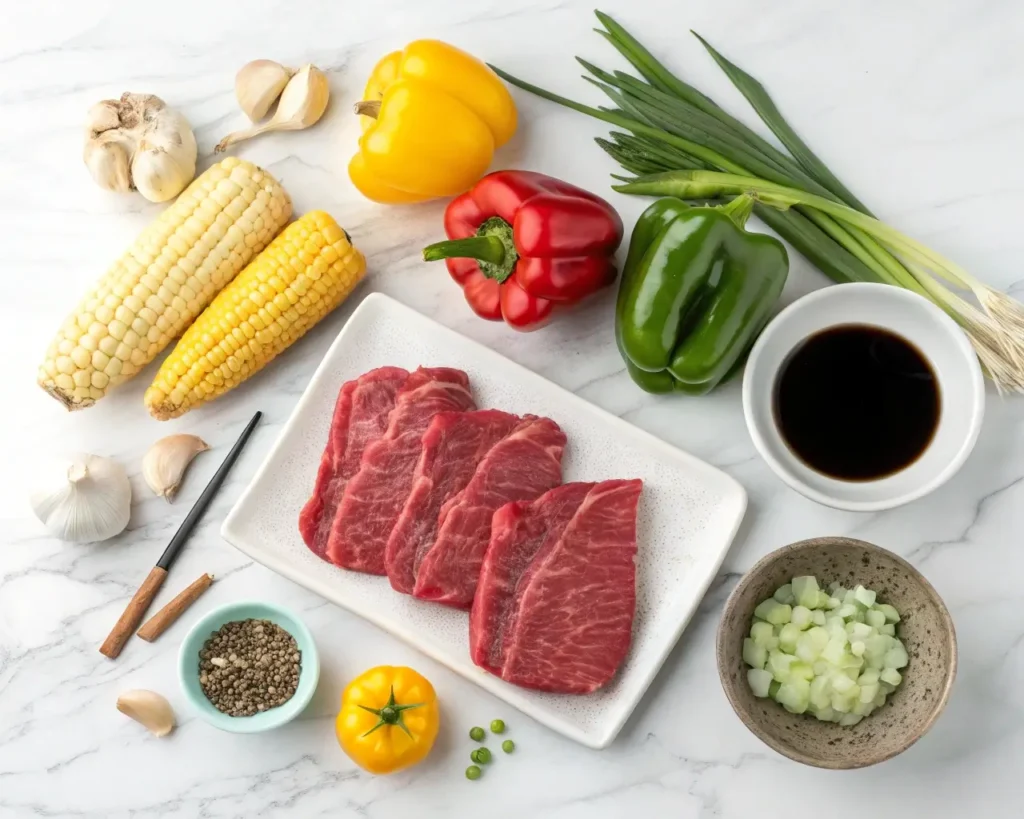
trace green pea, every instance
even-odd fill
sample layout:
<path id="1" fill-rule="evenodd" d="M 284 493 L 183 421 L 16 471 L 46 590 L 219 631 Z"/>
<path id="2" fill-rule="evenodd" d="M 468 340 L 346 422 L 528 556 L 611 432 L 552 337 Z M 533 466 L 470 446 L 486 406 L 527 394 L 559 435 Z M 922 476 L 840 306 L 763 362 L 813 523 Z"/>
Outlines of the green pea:
<path id="1" fill-rule="evenodd" d="M 484 746 L 475 751 L 476 757 L 475 761 L 481 764 L 486 764 L 490 762 L 492 757 L 490 750 Z"/>
<path id="2" fill-rule="evenodd" d="M 476 780 L 480 778 L 482 774 L 481 768 L 476 765 L 471 765 L 465 770 L 465 775 L 468 780 Z"/>
<path id="3" fill-rule="evenodd" d="M 470 738 L 474 741 L 478 742 L 483 740 L 485 736 L 485 731 L 482 727 L 476 726 L 470 729 L 469 734 Z"/>
<path id="4" fill-rule="evenodd" d="M 490 727 L 491 731 L 496 734 L 502 734 L 505 730 L 505 724 L 501 719 L 496 719 L 491 722 Z"/>
<path id="5" fill-rule="evenodd" d="M 480 762 L 476 748 L 470 754 L 470 760 L 474 763 L 478 763 Z"/>
<path id="6" fill-rule="evenodd" d="M 515 743 L 511 740 L 505 740 L 502 744 L 502 750 L 506 753 L 512 753 L 515 749 Z"/>

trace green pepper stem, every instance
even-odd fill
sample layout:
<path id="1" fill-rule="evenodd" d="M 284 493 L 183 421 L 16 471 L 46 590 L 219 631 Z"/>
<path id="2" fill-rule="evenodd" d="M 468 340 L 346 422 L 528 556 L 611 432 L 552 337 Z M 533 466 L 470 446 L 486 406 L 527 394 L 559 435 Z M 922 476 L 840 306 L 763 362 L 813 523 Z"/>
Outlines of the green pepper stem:
<path id="1" fill-rule="evenodd" d="M 738 228 L 743 229 L 752 211 L 755 204 L 755 197 L 748 194 L 742 194 L 735 197 L 727 203 L 717 208 L 720 212 L 729 217 Z"/>
<path id="2" fill-rule="evenodd" d="M 428 246 L 423 251 L 423 260 L 428 261 L 436 261 L 451 258 L 471 258 L 497 265 L 502 265 L 505 259 L 505 250 L 504 243 L 497 237 L 492 235 L 477 236 L 438 242 Z"/>
<path id="3" fill-rule="evenodd" d="M 499 216 L 493 216 L 483 221 L 478 228 L 475 236 L 435 243 L 424 249 L 423 254 L 424 261 L 434 261 L 450 258 L 471 258 L 477 260 L 480 271 L 484 276 L 502 284 L 513 274 L 519 258 L 515 244 L 513 226 Z"/>
<path id="4" fill-rule="evenodd" d="M 391 686 L 388 702 L 380 709 L 375 709 L 359 703 L 358 707 L 377 716 L 380 721 L 361 736 L 365 737 L 386 726 L 392 726 L 400 728 L 412 739 L 412 735 L 404 722 L 403 711 L 420 707 L 425 703 L 417 703 L 402 705 L 396 703 L 393 686 Z"/>

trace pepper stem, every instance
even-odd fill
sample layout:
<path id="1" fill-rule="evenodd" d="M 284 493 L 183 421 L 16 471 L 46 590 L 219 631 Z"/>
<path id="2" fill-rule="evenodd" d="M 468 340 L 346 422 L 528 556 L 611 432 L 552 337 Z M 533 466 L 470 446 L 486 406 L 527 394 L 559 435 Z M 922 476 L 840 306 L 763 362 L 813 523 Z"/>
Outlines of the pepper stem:
<path id="1" fill-rule="evenodd" d="M 365 100 L 355 103 L 354 110 L 356 114 L 370 117 L 376 119 L 379 115 L 381 107 L 381 101 L 378 100 L 374 101 Z"/>
<path id="2" fill-rule="evenodd" d="M 504 243 L 495 235 L 478 235 L 461 239 L 441 241 L 428 246 L 423 251 L 423 261 L 437 261 L 449 258 L 472 258 L 500 266 L 505 260 L 505 250 Z"/>
<path id="3" fill-rule="evenodd" d="M 402 705 L 397 705 L 392 685 L 388 702 L 380 709 L 375 709 L 362 705 L 358 707 L 375 715 L 379 718 L 379 722 L 361 736 L 366 736 L 385 726 L 394 726 L 399 728 L 412 738 L 412 734 L 404 722 L 403 711 L 419 707 L 425 703 L 417 703 Z"/>
<path id="4" fill-rule="evenodd" d="M 732 220 L 740 229 L 744 228 L 747 220 L 751 214 L 756 201 L 754 196 L 745 193 L 737 196 L 724 205 L 718 207 L 717 209 Z"/>
<path id="5" fill-rule="evenodd" d="M 519 258 L 515 245 L 513 227 L 501 217 L 493 216 L 484 221 L 478 228 L 475 236 L 434 243 L 423 250 L 424 261 L 434 261 L 451 258 L 471 258 L 477 260 L 480 271 L 484 276 L 503 284 L 514 272 Z"/>

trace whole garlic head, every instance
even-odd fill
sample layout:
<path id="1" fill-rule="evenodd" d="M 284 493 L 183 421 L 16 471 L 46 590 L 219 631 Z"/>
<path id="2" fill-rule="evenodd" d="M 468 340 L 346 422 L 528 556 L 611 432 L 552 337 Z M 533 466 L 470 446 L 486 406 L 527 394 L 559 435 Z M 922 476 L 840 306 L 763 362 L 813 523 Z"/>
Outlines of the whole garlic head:
<path id="1" fill-rule="evenodd" d="M 102 541 L 118 535 L 126 527 L 130 517 L 131 487 L 124 467 L 110 459 L 94 455 L 77 454 L 64 461 L 54 461 L 44 466 L 39 487 L 30 494 L 30 502 L 36 515 L 52 534 L 64 541 L 80 543 Z"/>
<path id="2" fill-rule="evenodd" d="M 105 100 L 93 105 L 87 116 L 84 161 L 95 181 L 103 188 L 117 192 L 137 190 L 151 202 L 165 202 L 180 193 L 195 176 L 197 146 L 193 131 L 184 116 L 155 95 L 124 93 L 119 100 Z"/>

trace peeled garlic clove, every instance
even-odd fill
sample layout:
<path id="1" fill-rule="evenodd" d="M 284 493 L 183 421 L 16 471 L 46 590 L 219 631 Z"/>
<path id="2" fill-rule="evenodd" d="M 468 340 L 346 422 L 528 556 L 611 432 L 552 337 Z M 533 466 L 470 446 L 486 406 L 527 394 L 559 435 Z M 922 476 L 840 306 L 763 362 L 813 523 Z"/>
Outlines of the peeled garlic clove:
<path id="1" fill-rule="evenodd" d="M 137 190 L 151 202 L 168 201 L 182 191 L 195 175 L 197 145 L 191 128 L 184 116 L 154 95 L 126 93 L 118 100 L 104 100 L 91 107 L 86 119 L 86 139 L 83 158 L 95 181 L 103 188 L 118 192 Z"/>
<path id="2" fill-rule="evenodd" d="M 185 434 L 175 434 L 161 439 L 151 446 L 143 460 L 142 469 L 144 478 L 154 493 L 168 500 L 172 500 L 189 465 L 196 455 L 209 449 L 208 445 L 197 436 Z"/>
<path id="3" fill-rule="evenodd" d="M 235 85 L 236 98 L 242 111 L 254 122 L 262 120 L 280 95 L 295 71 L 271 60 L 255 60 L 242 67 L 236 76 Z"/>
<path id="4" fill-rule="evenodd" d="M 321 118 L 327 107 L 330 93 L 328 80 L 324 72 L 312 65 L 308 64 L 298 70 L 289 80 L 282 93 L 276 110 L 273 116 L 268 122 L 232 133 L 220 141 L 214 151 L 223 152 L 231 144 L 268 132 L 280 130 L 300 130 L 311 126 Z"/>
<path id="5" fill-rule="evenodd" d="M 118 697 L 116 706 L 119 711 L 141 724 L 157 737 L 163 737 L 170 733 L 175 727 L 175 720 L 173 711 L 167 699 L 161 695 L 152 691 L 139 689 L 126 691 Z"/>
<path id="6" fill-rule="evenodd" d="M 301 129 L 309 127 L 317 122 L 325 112 L 329 99 L 329 84 L 325 73 L 310 63 L 301 68 L 289 82 L 282 93 L 281 98 L 275 118 L 282 121 L 281 129 Z"/>

